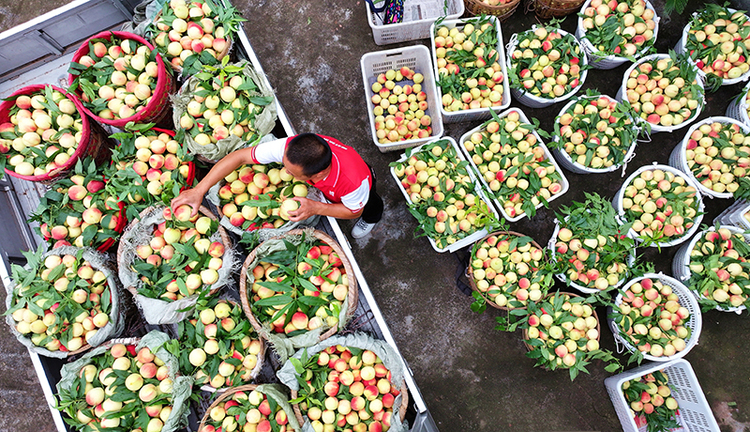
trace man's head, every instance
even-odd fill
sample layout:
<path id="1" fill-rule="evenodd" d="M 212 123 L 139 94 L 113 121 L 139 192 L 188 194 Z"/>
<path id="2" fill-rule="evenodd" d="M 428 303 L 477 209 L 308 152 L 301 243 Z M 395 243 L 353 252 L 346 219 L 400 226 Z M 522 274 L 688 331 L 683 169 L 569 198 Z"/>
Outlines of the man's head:
<path id="1" fill-rule="evenodd" d="M 300 180 L 309 180 L 325 170 L 331 165 L 332 153 L 330 147 L 326 141 L 318 135 L 311 133 L 304 133 L 296 136 L 288 142 L 284 155 L 284 164 L 289 172 Z"/>

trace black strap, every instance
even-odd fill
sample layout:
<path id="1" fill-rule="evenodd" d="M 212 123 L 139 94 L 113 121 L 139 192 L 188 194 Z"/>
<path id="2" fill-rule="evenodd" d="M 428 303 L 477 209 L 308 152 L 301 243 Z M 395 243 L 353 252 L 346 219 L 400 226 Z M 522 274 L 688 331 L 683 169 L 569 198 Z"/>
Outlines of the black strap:
<path id="1" fill-rule="evenodd" d="M 468 283 L 464 282 L 466 276 L 466 272 L 469 262 L 470 256 L 470 252 L 464 249 L 460 249 L 452 254 L 457 258 L 458 264 L 455 275 L 455 280 L 456 286 L 459 290 L 459 291 L 465 295 L 470 296 L 472 295 L 472 289 Z"/>
<path id="2" fill-rule="evenodd" d="M 383 6 L 379 8 L 375 7 L 373 0 L 365 0 L 370 6 L 373 12 L 378 13 L 383 12 L 385 9 L 387 5 L 387 1 L 385 1 L 383 2 Z"/>

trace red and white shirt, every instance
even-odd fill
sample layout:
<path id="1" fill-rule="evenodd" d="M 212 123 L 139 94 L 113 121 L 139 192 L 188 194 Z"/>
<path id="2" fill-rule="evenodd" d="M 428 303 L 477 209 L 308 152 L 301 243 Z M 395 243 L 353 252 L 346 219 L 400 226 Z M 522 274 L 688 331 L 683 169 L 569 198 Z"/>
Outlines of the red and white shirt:
<path id="1" fill-rule="evenodd" d="M 332 202 L 339 202 L 354 213 L 363 209 L 368 200 L 372 183 L 371 172 L 369 167 L 354 149 L 333 138 L 322 135 L 318 135 L 328 143 L 332 152 L 331 170 L 327 177 L 318 182 L 307 182 L 323 192 L 327 199 Z M 254 162 L 258 164 L 277 163 L 282 163 L 287 143 L 294 137 L 290 137 L 262 143 L 252 148 L 251 155 Z"/>

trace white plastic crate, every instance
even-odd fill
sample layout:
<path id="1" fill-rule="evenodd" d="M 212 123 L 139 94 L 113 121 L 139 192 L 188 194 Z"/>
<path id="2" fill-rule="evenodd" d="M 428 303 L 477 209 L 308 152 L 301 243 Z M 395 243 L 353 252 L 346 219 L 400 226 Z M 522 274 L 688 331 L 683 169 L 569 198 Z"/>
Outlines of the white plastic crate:
<path id="1" fill-rule="evenodd" d="M 674 432 L 719 432 L 720 430 L 695 374 L 689 362 L 683 359 L 678 359 L 663 363 L 646 363 L 641 366 L 605 379 L 604 383 L 619 419 L 625 432 L 644 432 L 648 429 L 645 425 L 638 429 L 622 390 L 623 383 L 657 371 L 662 371 L 668 378 L 668 385 L 672 390 L 672 395 L 679 404 L 677 420 L 682 426 Z"/>
<path id="2" fill-rule="evenodd" d="M 496 28 L 498 39 L 498 43 L 496 49 L 498 52 L 498 62 L 500 63 L 503 76 L 502 89 L 503 87 L 503 100 L 502 105 L 490 108 L 472 109 L 463 110 L 452 112 L 446 111 L 440 102 L 440 113 L 445 123 L 451 123 L 489 119 L 491 116 L 490 109 L 498 113 L 508 108 L 511 103 L 511 95 L 507 73 L 506 59 L 501 28 L 500 20 L 493 16 L 489 16 L 490 21 Z M 438 81 L 439 79 L 435 41 L 436 26 L 434 22 L 430 28 L 431 48 L 431 53 L 434 70 L 434 75 Z M 479 19 L 475 17 L 466 19 L 443 21 L 440 25 L 445 26 L 452 29 L 456 27 L 463 28 L 467 22 L 475 22 Z M 438 94 L 438 101 L 441 102 L 443 94 L 439 86 L 436 86 Z"/>
<path id="3" fill-rule="evenodd" d="M 651 165 L 647 165 L 640 168 L 629 176 L 618 191 L 613 199 L 613 205 L 620 216 L 624 219 L 625 211 L 623 207 L 623 203 L 625 188 L 637 177 L 644 171 L 651 170 L 660 169 L 685 178 L 687 184 L 692 186 L 696 189 L 695 198 L 699 201 L 698 214 L 694 219 L 693 226 L 685 231 L 682 236 L 671 240 L 659 242 L 655 242 L 650 245 L 652 247 L 671 247 L 683 243 L 696 233 L 703 218 L 704 205 L 700 189 L 694 180 L 688 175 L 678 169 L 671 166 L 657 164 L 656 162 Z M 640 238 L 636 231 L 631 228 L 627 235 L 641 242 Z"/>
<path id="4" fill-rule="evenodd" d="M 677 280 L 684 282 L 688 280 L 691 276 L 690 267 L 689 269 L 691 253 L 697 243 L 703 236 L 705 232 L 712 231 L 716 231 L 713 225 L 706 230 L 702 231 L 692 238 L 690 242 L 685 244 L 680 247 L 673 258 L 672 265 L 672 273 Z M 744 305 L 737 307 L 729 307 L 723 308 L 718 306 L 714 309 L 724 312 L 733 312 L 740 315 L 746 308 Z M 734 234 L 742 234 L 746 242 L 750 241 L 750 236 L 744 235 L 744 230 L 731 225 L 725 225 L 719 227 L 728 229 Z M 694 290 L 690 290 L 693 295 L 698 299 L 703 298 L 700 294 Z"/>
<path id="5" fill-rule="evenodd" d="M 708 188 L 699 182 L 688 165 L 686 153 L 686 148 L 692 134 L 696 130 L 701 126 L 705 124 L 710 124 L 717 122 L 724 124 L 737 124 L 746 135 L 750 133 L 750 127 L 740 121 L 733 118 L 721 116 L 715 116 L 704 119 L 699 122 L 692 125 L 687 131 L 681 143 L 676 146 L 671 153 L 669 159 L 669 165 L 670 165 L 686 173 L 696 184 L 703 195 L 712 198 L 722 198 L 726 199 L 734 197 L 731 192 L 716 192 Z"/>
<path id="6" fill-rule="evenodd" d="M 700 307 L 695 297 L 692 293 L 686 286 L 676 279 L 661 273 L 648 273 L 640 277 L 633 279 L 623 286 L 620 291 L 615 300 L 615 305 L 618 306 L 622 303 L 623 293 L 629 290 L 631 286 L 644 279 L 648 279 L 657 280 L 663 284 L 669 286 L 678 297 L 680 306 L 684 307 L 688 310 L 690 315 L 684 325 L 691 332 L 685 342 L 686 344 L 685 348 L 671 356 L 666 356 L 656 357 L 647 353 L 643 353 L 643 358 L 650 361 L 663 363 L 664 362 L 684 357 L 698 342 L 702 328 L 702 315 Z M 630 352 L 635 352 L 638 350 L 633 345 L 620 334 L 620 327 L 616 322 L 615 317 L 619 317 L 619 313 L 609 306 L 607 317 L 608 324 L 617 344 L 621 344 Z"/>
<path id="7" fill-rule="evenodd" d="M 538 143 L 543 149 L 546 157 L 559 173 L 561 177 L 560 182 L 562 189 L 559 193 L 552 196 L 546 201 L 550 202 L 565 194 L 569 188 L 569 183 L 556 160 L 553 158 L 551 153 L 539 135 L 534 130 L 533 133 Z M 479 180 L 485 193 L 492 198 L 492 200 L 498 211 L 510 222 L 515 222 L 527 216 L 525 212 L 511 218 L 505 211 L 501 203 L 494 196 L 484 178 L 480 174 Z M 461 151 L 471 165 L 474 172 L 479 174 L 479 169 L 468 152 L 462 144 L 469 140 L 471 135 L 482 130 L 482 124 L 464 134 L 460 139 L 460 146 Z M 529 120 L 521 110 L 517 108 L 512 108 L 507 111 L 498 115 L 499 118 L 503 118 L 512 112 L 519 112 L 519 122 L 529 124 Z M 537 209 L 544 205 L 540 203 L 536 207 Z"/>
<path id="8" fill-rule="evenodd" d="M 439 253 L 448 252 L 454 252 L 483 238 L 489 234 L 488 229 L 482 229 L 443 248 L 439 248 L 436 243 L 431 237 L 427 237 L 434 250 Z M 467 168 L 466 170 L 471 179 L 474 184 L 475 194 L 486 203 L 490 211 L 494 213 L 497 218 L 498 214 L 490 203 L 490 201 L 477 180 L 475 174 L 472 170 Z M 420 151 L 423 146 L 441 140 L 448 140 L 455 151 L 457 159 L 461 160 L 465 160 L 464 154 L 459 150 L 456 141 L 450 137 L 436 138 L 416 148 L 411 154 L 415 154 Z M 404 188 L 395 172 L 395 168 L 391 167 L 390 171 L 404 197 L 409 205 L 412 203 L 408 193 Z M 397 162 L 404 162 L 408 159 L 405 153 Z"/>
<path id="9" fill-rule="evenodd" d="M 750 225 L 750 221 L 744 218 L 744 214 L 750 211 L 750 204 L 744 200 L 741 199 L 736 201 L 719 214 L 713 221 L 713 224 L 726 225 L 738 227 L 744 230 L 750 228 L 745 226 L 746 225 Z M 741 222 L 745 221 L 744 226 Z"/>
<path id="10" fill-rule="evenodd" d="M 416 45 L 410 47 L 367 53 L 361 57 L 361 67 L 371 134 L 373 141 L 381 152 L 393 151 L 413 147 L 442 136 L 444 131 L 442 119 L 439 113 L 440 100 L 438 99 L 429 50 L 424 45 Z M 391 69 L 398 70 L 403 67 L 408 67 L 423 75 L 422 90 L 427 96 L 428 109 L 425 113 L 432 118 L 432 135 L 425 138 L 418 138 L 386 144 L 379 143 L 376 133 L 374 118 L 373 105 L 370 99 L 373 94 L 371 88 L 372 84 L 376 81 L 378 75 Z"/>
<path id="11" fill-rule="evenodd" d="M 698 73 L 696 77 L 696 82 L 703 91 L 702 99 L 698 101 L 698 106 L 692 116 L 681 123 L 677 125 L 666 126 L 654 124 L 651 124 L 651 133 L 664 132 L 671 132 L 684 127 L 696 120 L 705 107 L 705 96 L 704 79 L 702 73 L 694 66 Z M 632 71 L 637 68 L 640 64 L 653 61 L 655 62 L 661 59 L 668 59 L 671 57 L 667 54 L 651 54 L 640 59 L 634 63 L 625 71 L 621 85 L 616 96 L 617 101 L 623 101 L 627 100 L 626 92 L 627 86 L 627 81 Z M 638 117 L 641 121 L 646 122 L 646 120 Z"/>
<path id="12" fill-rule="evenodd" d="M 463 15 L 465 8 L 463 0 L 404 0 L 404 21 L 400 23 L 388 24 L 383 24 L 382 19 L 383 13 L 375 14 L 366 1 L 365 3 L 369 25 L 372 31 L 374 40 L 377 45 L 384 45 L 407 41 L 429 38 L 432 23 L 443 16 L 447 19 L 455 19 Z M 376 8 L 382 6 L 383 2 L 375 3 Z"/>
<path id="13" fill-rule="evenodd" d="M 750 118 L 748 115 L 748 106 L 746 98 L 747 93 L 750 91 L 750 83 L 748 83 L 736 97 L 732 99 L 726 110 L 726 116 L 730 117 L 750 126 Z"/>

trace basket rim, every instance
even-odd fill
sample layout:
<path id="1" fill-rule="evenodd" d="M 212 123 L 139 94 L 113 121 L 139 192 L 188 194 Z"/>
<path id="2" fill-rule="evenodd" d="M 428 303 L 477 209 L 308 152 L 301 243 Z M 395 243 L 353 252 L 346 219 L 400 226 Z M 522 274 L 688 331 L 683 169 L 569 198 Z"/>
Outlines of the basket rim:
<path id="1" fill-rule="evenodd" d="M 334 250 L 341 260 L 347 275 L 348 285 L 347 299 L 349 303 L 345 316 L 348 323 L 356 310 L 358 303 L 358 292 L 359 288 L 352 265 L 345 253 L 337 241 L 323 231 L 315 229 L 312 232 L 315 238 L 324 242 Z M 263 329 L 263 325 L 258 320 L 253 313 L 252 309 L 247 293 L 247 274 L 249 265 L 255 260 L 256 254 L 258 249 L 265 241 L 257 246 L 249 253 L 242 266 L 240 272 L 240 280 L 239 284 L 240 296 L 243 310 L 251 324 L 260 335 Z M 278 240 L 293 235 L 305 234 L 305 230 L 297 228 L 266 240 Z M 338 332 L 338 325 L 329 328 L 319 336 L 319 341 L 323 341 Z M 287 337 L 286 334 L 278 333 L 277 336 L 283 337 Z"/>
<path id="2" fill-rule="evenodd" d="M 698 342 L 701 333 L 702 325 L 702 315 L 699 303 L 689 288 L 677 279 L 662 273 L 648 273 L 631 280 L 619 291 L 621 291 L 614 301 L 615 306 L 619 306 L 622 302 L 623 293 L 627 291 L 631 286 L 645 279 L 657 279 L 672 288 L 673 292 L 677 291 L 680 297 L 679 302 L 682 307 L 688 307 L 682 304 L 682 296 L 693 309 L 690 315 L 684 326 L 690 328 L 691 332 L 689 337 L 686 341 L 686 347 L 681 351 L 677 352 L 672 356 L 666 356 L 656 357 L 647 353 L 641 352 L 643 358 L 655 362 L 663 362 L 675 359 L 679 359 L 687 355 Z M 623 344 L 628 351 L 633 353 L 637 350 L 640 351 L 627 340 L 620 335 L 620 327 L 616 322 L 614 317 L 607 317 L 614 336 L 616 340 Z M 610 312 L 615 315 L 620 315 L 611 307 Z"/>
<path id="3" fill-rule="evenodd" d="M 211 410 L 216 407 L 227 399 L 233 396 L 235 393 L 255 390 L 259 386 L 256 384 L 246 384 L 238 386 L 231 387 L 222 392 L 209 406 L 204 414 L 197 431 L 203 431 L 210 416 Z"/>

